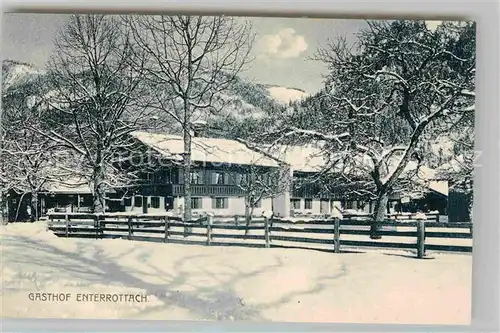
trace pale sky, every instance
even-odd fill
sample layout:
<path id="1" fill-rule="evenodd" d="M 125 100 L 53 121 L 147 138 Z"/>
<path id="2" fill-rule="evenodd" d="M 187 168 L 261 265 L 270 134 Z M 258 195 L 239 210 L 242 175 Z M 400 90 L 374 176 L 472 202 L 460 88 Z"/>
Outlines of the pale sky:
<path id="1" fill-rule="evenodd" d="M 301 18 L 246 18 L 253 23 L 254 32 L 258 35 L 253 50 L 255 58 L 251 68 L 241 75 L 257 83 L 272 84 L 303 89 L 310 94 L 319 90 L 323 85 L 322 75 L 327 73 L 324 65 L 315 61 L 308 60 L 315 52 L 320 44 L 325 44 L 329 38 L 334 38 L 339 35 L 354 39 L 354 33 L 366 24 L 361 20 L 315 19 Z M 30 63 L 40 68 L 44 67 L 52 51 L 54 37 L 59 28 L 63 25 L 68 16 L 64 14 L 12 14 L 4 13 L 3 17 L 2 42 L 2 59 L 10 59 Z"/>

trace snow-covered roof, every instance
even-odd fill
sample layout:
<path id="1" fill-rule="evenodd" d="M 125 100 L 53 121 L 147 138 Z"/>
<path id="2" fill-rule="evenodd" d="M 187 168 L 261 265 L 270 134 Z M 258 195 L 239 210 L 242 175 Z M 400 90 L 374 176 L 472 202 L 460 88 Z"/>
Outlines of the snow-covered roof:
<path id="1" fill-rule="evenodd" d="M 311 146 L 283 146 L 278 145 L 273 147 L 266 147 L 266 150 L 274 157 L 290 165 L 294 171 L 305 172 L 318 172 L 322 170 L 326 164 L 325 156 L 321 149 Z"/>
<path id="2" fill-rule="evenodd" d="M 327 165 L 328 159 L 324 151 L 319 147 L 309 145 L 307 146 L 278 146 L 271 148 L 267 148 L 272 155 L 290 165 L 294 171 L 305 172 L 319 172 Z M 437 179 L 437 171 L 424 165 L 417 166 L 419 165 L 414 161 L 409 161 L 401 176 L 404 177 L 409 173 L 418 171 L 416 175 L 419 179 L 427 181 Z M 373 165 L 372 160 L 367 156 L 356 158 L 358 167 L 362 165 L 370 169 Z M 389 161 L 388 169 L 392 171 L 396 168 L 397 158 L 394 158 Z M 342 171 L 343 169 L 342 163 L 337 163 L 334 170 Z M 342 158 L 340 154 L 338 158 Z"/>
<path id="3" fill-rule="evenodd" d="M 278 163 L 274 160 L 246 147 L 243 143 L 233 140 L 215 138 L 197 137 L 192 137 L 192 161 L 216 164 L 255 165 L 274 167 L 278 167 Z M 160 134 L 136 131 L 130 134 L 135 138 L 160 153 L 166 158 L 178 161 L 182 161 L 182 155 L 184 151 L 184 146 L 183 137 L 176 135 Z"/>
<path id="4" fill-rule="evenodd" d="M 430 181 L 429 184 L 429 189 L 430 189 L 438 193 L 448 196 L 449 192 L 449 188 L 448 183 L 447 181 Z"/>
<path id="5" fill-rule="evenodd" d="M 279 167 L 277 162 L 235 140 L 200 137 L 192 137 L 192 161 L 222 164 L 251 165 L 258 165 L 274 167 Z M 272 147 L 261 146 L 261 150 L 290 165 L 294 172 L 320 172 L 328 163 L 326 155 L 320 147 L 310 145 L 304 146 L 281 146 L 277 145 Z M 157 134 L 145 132 L 133 132 L 132 135 L 146 145 L 154 149 L 167 158 L 181 162 L 184 149 L 182 136 L 163 134 Z M 447 195 L 448 193 L 447 183 L 438 181 L 436 170 L 423 165 L 418 166 L 417 162 L 409 161 L 400 178 L 409 176 L 415 181 L 425 183 L 431 190 Z M 371 159 L 360 157 L 358 162 L 370 168 L 372 164 Z M 394 158 L 389 161 L 388 170 L 393 171 L 399 159 Z M 335 169 L 342 170 L 342 166 L 338 165 Z"/>
<path id="6" fill-rule="evenodd" d="M 57 194 L 92 194 L 89 184 L 84 181 L 86 180 L 75 178 L 71 178 L 73 179 L 69 179 L 59 182 L 53 182 L 49 183 L 45 190 L 50 193 Z"/>
<path id="7" fill-rule="evenodd" d="M 426 181 L 428 181 L 436 179 L 437 174 L 435 169 L 430 168 L 424 165 L 417 166 L 419 164 L 414 161 L 409 161 L 403 172 L 402 176 L 404 176 L 404 174 L 409 173 L 416 172 L 416 176 L 420 179 Z M 395 166 L 391 166 L 391 169 L 396 167 Z M 418 167 L 418 172 L 417 170 Z"/>

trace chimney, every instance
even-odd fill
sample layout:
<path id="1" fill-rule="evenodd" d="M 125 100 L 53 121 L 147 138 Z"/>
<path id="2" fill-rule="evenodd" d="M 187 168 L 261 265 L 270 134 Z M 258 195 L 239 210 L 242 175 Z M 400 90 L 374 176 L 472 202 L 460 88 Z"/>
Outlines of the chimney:
<path id="1" fill-rule="evenodd" d="M 193 137 L 199 137 L 204 136 L 204 135 L 207 125 L 206 121 L 200 120 L 196 121 L 192 123 L 193 134 L 192 132 Z"/>

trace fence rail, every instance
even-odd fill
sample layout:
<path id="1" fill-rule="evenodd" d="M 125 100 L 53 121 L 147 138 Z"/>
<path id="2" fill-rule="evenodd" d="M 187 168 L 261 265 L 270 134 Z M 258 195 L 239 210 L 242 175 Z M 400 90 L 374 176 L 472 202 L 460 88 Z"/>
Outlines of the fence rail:
<path id="1" fill-rule="evenodd" d="M 273 247 L 299 247 L 332 251 L 338 253 L 353 247 L 360 248 L 391 248 L 416 250 L 417 258 L 424 258 L 427 251 L 472 252 L 472 223 L 451 223 L 429 222 L 424 220 L 412 221 L 399 221 L 389 220 L 379 224 L 380 228 L 379 235 L 385 240 L 373 240 L 369 238 L 372 221 L 363 220 L 338 219 L 304 220 L 297 221 L 274 218 L 253 218 L 250 225 L 222 222 L 211 216 L 206 216 L 190 221 L 184 221 L 179 217 L 160 215 L 90 214 L 78 213 L 74 214 L 52 213 L 49 217 L 48 229 L 61 237 L 106 238 L 125 238 L 131 240 L 147 240 L 152 241 L 214 245 L 256 246 Z M 440 239 L 442 244 L 428 243 L 433 239 Z M 386 240 L 386 238 L 397 238 L 397 241 Z M 452 244 L 458 239 L 462 244 Z M 469 240 L 468 244 L 463 244 L 464 240 Z M 317 246 L 325 246 L 328 248 L 317 248 Z"/>

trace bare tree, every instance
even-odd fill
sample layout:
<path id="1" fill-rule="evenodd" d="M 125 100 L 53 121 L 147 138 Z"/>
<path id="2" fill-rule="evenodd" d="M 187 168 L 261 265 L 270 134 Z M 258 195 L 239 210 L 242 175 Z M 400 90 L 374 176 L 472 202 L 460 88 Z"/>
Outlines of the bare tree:
<path id="1" fill-rule="evenodd" d="M 23 199 L 28 196 L 30 200 L 29 206 L 33 215 L 29 217 L 36 220 L 40 217 L 39 204 L 39 194 L 56 174 L 51 153 L 55 144 L 31 128 L 42 129 L 45 125 L 44 115 L 40 112 L 39 107 L 41 102 L 40 96 L 45 88 L 43 76 L 33 78 L 12 86 L 3 86 L 2 101 L 2 108 L 4 112 L 0 126 L 2 135 L 0 147 L 0 180 L 2 196 L 11 191 L 22 196 L 16 208 L 16 221 L 18 218 Z"/>
<path id="2" fill-rule="evenodd" d="M 253 39 L 249 23 L 239 23 L 239 19 L 222 16 L 214 17 L 190 16 L 135 16 L 126 18 L 137 46 L 149 55 L 146 67 L 147 80 L 150 85 L 153 99 L 148 106 L 160 111 L 166 121 L 178 123 L 184 139 L 183 170 L 184 196 L 185 200 L 184 219 L 191 220 L 191 194 L 189 177 L 191 168 L 191 142 L 193 122 L 205 118 L 224 106 L 216 104 L 217 95 L 226 90 L 235 80 L 238 74 L 250 60 L 249 55 Z"/>
<path id="3" fill-rule="evenodd" d="M 437 134 L 446 131 L 466 114 L 474 113 L 475 33 L 475 25 L 471 23 L 461 23 L 457 25 L 443 25 L 434 31 L 429 31 L 423 21 L 368 22 L 368 27 L 359 33 L 357 43 L 351 45 L 343 38 L 319 49 L 315 58 L 327 65 L 330 71 L 323 94 L 317 96 L 316 109 L 295 110 L 272 134 L 280 140 L 293 138 L 299 142 L 320 141 L 329 161 L 324 169 L 337 170 L 338 166 L 347 167 L 350 179 L 353 173 L 359 177 L 370 175 L 375 191 L 375 207 L 371 238 L 380 238 L 378 223 L 385 219 L 389 195 L 393 193 L 410 162 L 414 161 L 420 166 L 426 159 L 421 149 L 421 144 Z"/>
<path id="4" fill-rule="evenodd" d="M 256 165 L 251 165 L 246 167 L 244 172 L 242 172 L 240 181 L 236 184 L 245 194 L 245 221 L 247 229 L 245 230 L 245 234 L 248 234 L 249 229 L 255 209 L 260 205 L 263 199 L 268 198 L 273 198 L 283 192 L 284 183 L 282 180 L 282 170 L 278 168 L 263 167 Z"/>
<path id="5" fill-rule="evenodd" d="M 147 112 L 141 106 L 143 95 L 143 75 L 142 66 L 144 59 L 139 51 L 134 49 L 129 36 L 118 18 L 113 16 L 88 14 L 90 15 L 72 15 L 55 40 L 55 51 L 48 66 L 52 91 L 45 96 L 51 116 L 51 131 L 43 131 L 44 135 L 72 153 L 77 159 L 69 160 L 66 154 L 64 164 L 71 168 L 75 176 L 81 175 L 91 188 L 93 196 L 93 212 L 104 212 L 106 195 L 109 188 L 126 185 L 136 175 L 130 175 L 120 162 L 120 157 L 134 149 L 133 141 L 127 140 L 129 134 L 133 131 L 141 128 L 150 121 Z"/>

